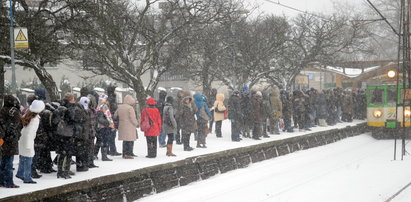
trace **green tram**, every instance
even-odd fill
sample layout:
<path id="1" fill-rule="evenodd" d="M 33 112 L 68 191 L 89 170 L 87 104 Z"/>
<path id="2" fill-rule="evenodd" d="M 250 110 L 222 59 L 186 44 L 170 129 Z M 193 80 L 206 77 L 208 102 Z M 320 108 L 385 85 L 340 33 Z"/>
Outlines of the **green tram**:
<path id="1" fill-rule="evenodd" d="M 410 122 L 411 112 L 410 108 L 411 102 L 411 89 L 404 90 L 403 86 L 398 86 L 398 91 L 396 85 L 389 85 L 368 86 L 366 90 L 367 112 L 367 122 L 368 126 L 372 127 L 372 136 L 378 139 L 382 139 L 393 138 L 395 134 L 399 134 L 397 130 L 403 126 L 407 127 L 407 128 L 411 126 L 411 120 Z M 405 100 L 405 110 L 403 110 L 404 106 L 403 100 Z M 403 96 L 405 91 L 405 97 Z"/>

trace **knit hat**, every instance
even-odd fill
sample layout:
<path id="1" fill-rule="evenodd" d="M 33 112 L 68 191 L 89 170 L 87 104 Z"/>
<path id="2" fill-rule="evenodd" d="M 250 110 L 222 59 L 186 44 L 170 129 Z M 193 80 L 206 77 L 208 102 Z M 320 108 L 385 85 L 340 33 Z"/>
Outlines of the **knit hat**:
<path id="1" fill-rule="evenodd" d="M 257 91 L 256 94 L 256 96 L 262 97 L 262 95 L 261 91 Z"/>
<path id="2" fill-rule="evenodd" d="M 81 97 L 79 102 L 82 106 L 83 104 L 84 109 L 88 110 L 89 108 L 90 99 L 87 97 Z"/>
<path id="3" fill-rule="evenodd" d="M 174 98 L 171 96 L 169 96 L 166 98 L 166 102 L 172 104 L 173 104 Z"/>
<path id="4" fill-rule="evenodd" d="M 99 96 L 99 100 L 104 100 L 105 102 L 108 98 L 108 96 L 104 94 L 102 94 Z"/>
<path id="5" fill-rule="evenodd" d="M 29 110 L 34 113 L 39 113 L 43 111 L 45 107 L 45 105 L 43 101 L 39 100 L 34 100 L 30 106 Z"/>

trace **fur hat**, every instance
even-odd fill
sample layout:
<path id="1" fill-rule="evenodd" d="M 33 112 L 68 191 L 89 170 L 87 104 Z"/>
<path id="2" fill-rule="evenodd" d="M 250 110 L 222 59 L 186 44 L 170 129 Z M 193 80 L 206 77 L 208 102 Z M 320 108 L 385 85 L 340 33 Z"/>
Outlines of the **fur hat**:
<path id="1" fill-rule="evenodd" d="M 89 108 L 90 99 L 87 97 L 81 97 L 79 102 L 82 106 L 83 104 L 84 109 L 88 110 Z"/>
<path id="2" fill-rule="evenodd" d="M 39 113 L 43 111 L 45 107 L 45 105 L 43 101 L 39 100 L 34 100 L 30 106 L 29 110 L 34 113 Z"/>
<path id="3" fill-rule="evenodd" d="M 257 91 L 256 94 L 256 96 L 262 97 L 262 95 L 261 91 Z"/>
<path id="4" fill-rule="evenodd" d="M 104 94 L 101 94 L 99 97 L 99 101 L 102 100 L 106 101 L 108 98 L 108 96 Z"/>

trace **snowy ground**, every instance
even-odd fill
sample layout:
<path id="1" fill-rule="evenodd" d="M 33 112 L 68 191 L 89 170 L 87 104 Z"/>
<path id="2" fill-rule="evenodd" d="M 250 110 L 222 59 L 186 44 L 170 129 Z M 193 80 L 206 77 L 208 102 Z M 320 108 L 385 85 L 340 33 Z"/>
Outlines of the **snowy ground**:
<path id="1" fill-rule="evenodd" d="M 244 202 L 254 201 L 297 202 L 372 202 L 385 201 L 406 185 L 411 182 L 411 156 L 405 156 L 404 160 L 393 161 L 393 140 L 374 140 L 369 133 L 353 137 L 328 145 L 294 153 L 258 163 L 252 164 L 249 168 L 236 170 L 222 175 L 218 175 L 211 178 L 140 199 L 139 201 L 149 202 L 154 201 L 183 202 L 187 201 L 198 202 L 204 201 L 211 202 L 229 201 Z M 411 202 L 411 186 L 392 200 L 394 202 Z M 411 146 L 407 144 L 407 149 L 411 152 Z"/>
<path id="2" fill-rule="evenodd" d="M 95 161 L 96 165 L 101 166 L 98 168 L 91 169 L 87 172 L 77 172 L 75 176 L 71 179 L 57 179 L 56 174 L 42 174 L 43 178 L 37 179 L 36 178 L 37 184 L 24 184 L 19 178 L 14 178 L 14 182 L 21 187 L 17 189 L 12 189 L 0 188 L 0 198 L 11 196 L 63 185 L 84 180 L 96 178 L 102 176 L 131 171 L 137 169 L 170 162 L 181 160 L 186 158 L 225 150 L 235 148 L 281 139 L 307 134 L 308 132 L 283 133 L 280 135 L 272 135 L 271 138 L 265 138 L 259 141 L 249 139 L 245 139 L 240 142 L 232 142 L 230 138 L 230 121 L 223 121 L 223 138 L 216 138 L 214 134 L 209 134 L 207 141 L 207 147 L 209 148 L 203 149 L 197 148 L 190 152 L 183 151 L 182 145 L 174 145 L 174 152 L 178 157 L 168 157 L 164 154 L 166 153 L 165 148 L 159 148 L 157 158 L 153 159 L 145 158 L 146 154 L 146 142 L 143 134 L 139 131 L 139 138 L 135 144 L 134 151 L 139 157 L 132 160 L 127 160 L 120 158 L 122 156 L 112 157 L 114 161 L 110 162 L 104 162 L 100 160 Z M 359 124 L 362 121 L 355 121 L 352 123 L 342 123 L 335 126 L 325 127 L 315 127 L 312 132 L 327 130 L 334 128 L 342 128 L 351 125 Z M 18 168 L 18 156 L 15 156 L 14 167 Z M 121 152 L 122 142 L 117 141 L 118 150 Z M 195 147 L 195 143 L 192 138 L 191 146 Z M 72 166 L 72 171 L 75 171 L 75 166 Z M 288 158 L 288 155 L 282 158 Z M 386 159 L 391 159 L 387 157 Z"/>

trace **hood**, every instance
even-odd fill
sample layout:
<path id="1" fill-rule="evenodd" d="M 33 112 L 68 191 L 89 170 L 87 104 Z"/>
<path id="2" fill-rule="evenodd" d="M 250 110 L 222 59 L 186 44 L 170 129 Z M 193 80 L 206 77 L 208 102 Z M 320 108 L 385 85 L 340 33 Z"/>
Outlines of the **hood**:
<path id="1" fill-rule="evenodd" d="M 174 98 L 172 96 L 168 96 L 166 99 L 166 103 L 168 103 L 172 105 L 174 101 Z"/>
<path id="2" fill-rule="evenodd" d="M 87 97 L 81 97 L 79 102 L 82 106 L 83 104 L 84 109 L 88 110 L 90 105 L 90 99 Z"/>
<path id="3" fill-rule="evenodd" d="M 108 95 L 111 96 L 115 95 L 115 92 L 116 86 L 108 86 L 106 90 Z"/>
<path id="4" fill-rule="evenodd" d="M 20 105 L 20 104 L 17 98 L 12 95 L 5 95 L 4 98 L 4 107 L 16 107 Z"/>
<path id="5" fill-rule="evenodd" d="M 274 88 L 271 92 L 271 95 L 275 97 L 279 97 L 280 93 L 278 88 Z"/>
<path id="6" fill-rule="evenodd" d="M 46 100 L 46 90 L 43 88 L 37 88 L 34 93 L 37 97 L 37 99 L 42 100 Z"/>
<path id="7" fill-rule="evenodd" d="M 153 106 L 157 105 L 156 100 L 155 102 L 154 98 L 151 97 L 147 99 L 146 104 L 149 105 L 155 105 Z"/>
<path id="8" fill-rule="evenodd" d="M 199 93 L 195 93 L 197 94 L 194 94 L 194 98 L 195 102 L 200 103 L 204 102 L 204 96 Z"/>
<path id="9" fill-rule="evenodd" d="M 126 95 L 124 98 L 124 103 L 132 106 L 135 104 L 136 100 L 130 95 Z"/>
<path id="10" fill-rule="evenodd" d="M 224 102 L 225 97 L 224 94 L 220 93 L 219 92 L 216 96 L 216 100 L 219 101 Z"/>
<path id="11" fill-rule="evenodd" d="M 167 95 L 167 92 L 162 90 L 162 91 L 159 92 L 159 100 L 164 101 Z"/>
<path id="12" fill-rule="evenodd" d="M 84 97 L 88 95 L 90 91 L 89 90 L 87 87 L 82 87 L 80 90 L 80 96 L 83 97 Z"/>

